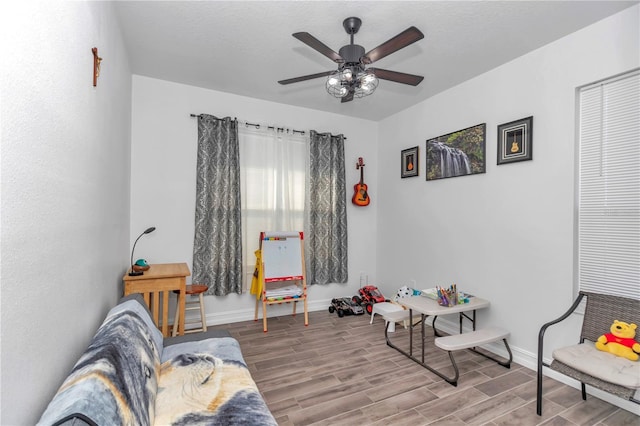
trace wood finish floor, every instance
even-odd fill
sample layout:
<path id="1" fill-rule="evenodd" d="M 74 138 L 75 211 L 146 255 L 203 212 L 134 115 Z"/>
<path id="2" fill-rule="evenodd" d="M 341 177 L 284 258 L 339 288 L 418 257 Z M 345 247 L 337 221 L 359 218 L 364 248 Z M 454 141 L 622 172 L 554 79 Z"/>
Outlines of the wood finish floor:
<path id="1" fill-rule="evenodd" d="M 262 332 L 262 321 L 250 321 L 211 327 L 228 329 L 240 343 L 245 360 L 262 394 L 280 426 L 301 425 L 552 425 L 600 425 L 605 426 L 640 425 L 640 417 L 590 395 L 583 402 L 579 391 L 547 377 L 544 382 L 543 417 L 535 415 L 536 373 L 515 363 L 508 369 L 469 351 L 458 351 L 456 357 L 461 375 L 456 388 L 386 345 L 384 338 L 384 322 L 379 315 L 371 326 L 368 315 L 342 317 L 324 312 L 310 312 L 309 326 L 304 327 L 303 315 L 268 318 L 268 333 Z M 432 347 L 427 356 L 437 367 L 451 366 L 446 352 Z M 398 324 L 392 338 L 395 343 L 408 342 L 407 331 Z M 432 336 L 432 329 L 428 327 L 428 334 Z"/>

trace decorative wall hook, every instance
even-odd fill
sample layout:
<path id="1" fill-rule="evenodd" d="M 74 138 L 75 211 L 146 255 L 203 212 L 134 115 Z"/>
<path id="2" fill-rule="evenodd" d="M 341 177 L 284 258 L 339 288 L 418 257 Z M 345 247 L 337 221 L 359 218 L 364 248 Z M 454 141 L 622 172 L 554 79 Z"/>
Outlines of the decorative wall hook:
<path id="1" fill-rule="evenodd" d="M 97 86 L 97 78 L 99 77 L 100 71 L 100 64 L 102 60 L 103 59 L 98 56 L 98 51 L 97 47 L 95 47 L 91 49 L 94 57 L 93 76 L 93 87 Z"/>

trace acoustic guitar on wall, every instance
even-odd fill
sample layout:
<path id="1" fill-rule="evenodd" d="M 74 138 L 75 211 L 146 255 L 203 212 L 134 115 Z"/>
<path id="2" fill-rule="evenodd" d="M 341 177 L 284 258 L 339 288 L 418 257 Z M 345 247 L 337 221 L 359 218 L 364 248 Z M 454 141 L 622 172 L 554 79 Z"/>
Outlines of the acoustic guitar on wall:
<path id="1" fill-rule="evenodd" d="M 359 157 L 355 168 L 360 170 L 360 181 L 354 187 L 354 194 L 352 198 L 352 203 L 358 206 L 367 206 L 370 202 L 370 198 L 367 191 L 368 187 L 364 182 L 364 177 L 363 172 L 365 164 L 363 162 L 363 158 Z"/>

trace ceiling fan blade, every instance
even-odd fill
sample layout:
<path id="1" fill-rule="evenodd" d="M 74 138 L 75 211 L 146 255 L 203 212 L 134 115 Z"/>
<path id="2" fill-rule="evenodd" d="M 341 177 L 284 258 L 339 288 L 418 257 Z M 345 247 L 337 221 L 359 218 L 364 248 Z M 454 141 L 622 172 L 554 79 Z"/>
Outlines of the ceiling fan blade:
<path id="1" fill-rule="evenodd" d="M 327 76 L 328 76 L 336 71 L 325 71 L 327 72 L 323 72 L 294 78 L 283 80 L 278 81 L 278 83 L 284 85 L 308 80 Z"/>
<path id="2" fill-rule="evenodd" d="M 389 80 L 394 82 L 416 86 L 425 78 L 425 77 L 416 75 L 404 73 L 376 68 L 368 68 L 368 70 L 373 72 L 379 79 Z"/>
<path id="3" fill-rule="evenodd" d="M 291 35 L 296 38 L 315 50 L 337 63 L 341 63 L 345 61 L 339 54 L 327 46 L 316 38 L 310 34 L 306 32 L 299 32 Z"/>
<path id="4" fill-rule="evenodd" d="M 341 103 L 343 103 L 351 101 L 354 99 L 354 93 L 353 91 L 349 91 L 351 92 L 345 96 L 341 99 Z"/>
<path id="5" fill-rule="evenodd" d="M 424 38 L 424 34 L 414 26 L 412 26 L 401 33 L 375 48 L 366 53 L 362 58 L 362 61 L 366 64 L 370 64 L 415 42 Z"/>

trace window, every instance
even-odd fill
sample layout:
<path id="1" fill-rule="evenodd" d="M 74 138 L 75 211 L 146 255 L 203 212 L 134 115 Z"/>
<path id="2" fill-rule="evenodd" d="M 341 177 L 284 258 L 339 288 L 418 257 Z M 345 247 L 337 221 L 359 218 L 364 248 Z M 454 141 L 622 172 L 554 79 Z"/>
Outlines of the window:
<path id="1" fill-rule="evenodd" d="M 578 283 L 580 290 L 619 295 L 640 299 L 640 71 L 636 71 L 587 86 L 579 89 L 578 139 L 579 143 L 578 212 Z"/>
<path id="2" fill-rule="evenodd" d="M 243 250 L 245 272 L 244 289 L 250 288 L 255 262 L 254 252 L 259 248 L 259 232 L 264 231 L 303 231 L 305 215 L 305 190 L 308 137 L 297 132 L 273 129 L 264 130 L 249 126 L 240 125 L 239 129 Z"/>

